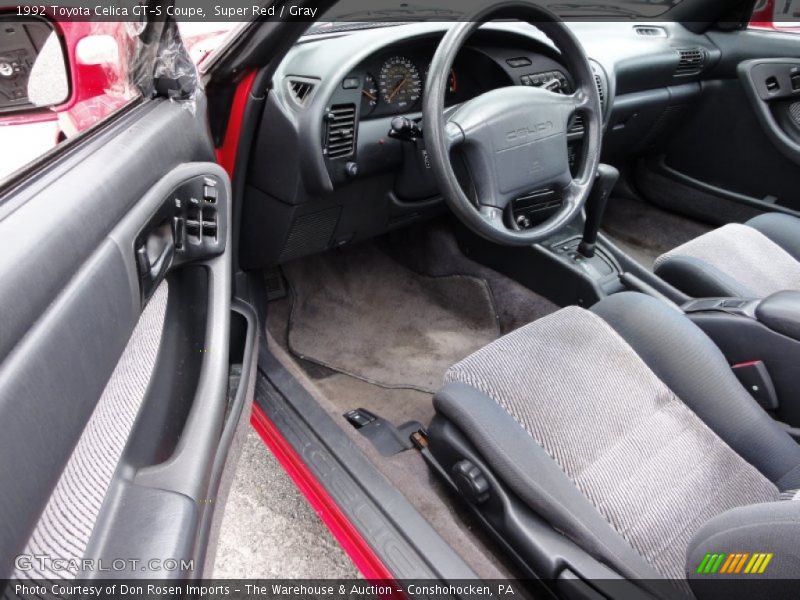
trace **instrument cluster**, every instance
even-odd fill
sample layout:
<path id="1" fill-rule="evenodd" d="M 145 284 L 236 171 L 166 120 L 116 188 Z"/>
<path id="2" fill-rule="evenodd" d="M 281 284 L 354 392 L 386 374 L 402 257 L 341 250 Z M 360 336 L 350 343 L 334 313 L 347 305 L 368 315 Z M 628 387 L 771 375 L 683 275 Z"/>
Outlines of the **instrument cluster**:
<path id="1" fill-rule="evenodd" d="M 419 111 L 434 49 L 432 47 L 430 53 L 395 53 L 371 59 L 364 63 L 358 75 L 361 83 L 360 98 L 360 118 L 382 117 Z M 453 104 L 473 97 L 485 90 L 480 81 L 480 68 L 471 69 L 462 61 L 458 61 L 450 73 L 446 95 L 446 103 Z"/>

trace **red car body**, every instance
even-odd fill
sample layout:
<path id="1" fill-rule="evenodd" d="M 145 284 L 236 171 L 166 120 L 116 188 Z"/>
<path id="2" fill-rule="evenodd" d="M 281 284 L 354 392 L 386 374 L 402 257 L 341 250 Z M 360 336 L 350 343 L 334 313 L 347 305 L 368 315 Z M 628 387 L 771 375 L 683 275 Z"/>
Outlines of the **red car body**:
<path id="1" fill-rule="evenodd" d="M 795 24 L 790 26 L 784 25 L 776 25 L 776 15 L 775 17 L 776 0 L 766 0 L 763 4 L 754 10 L 750 25 L 751 27 L 776 31 L 782 31 L 794 33 L 800 33 L 800 23 L 796 23 L 800 18 L 800 11 L 796 14 L 789 16 Z"/>
<path id="2" fill-rule="evenodd" d="M 129 85 L 127 58 L 135 51 L 136 38 L 128 31 L 132 24 L 121 22 L 94 22 L 58 21 L 52 20 L 55 31 L 61 40 L 70 84 L 69 95 L 63 103 L 46 109 L 33 109 L 0 118 L 0 125 L 17 125 L 59 120 L 62 134 L 70 135 L 84 130 L 126 104 L 136 93 Z M 78 46 L 93 36 L 111 36 L 117 43 L 117 62 L 88 62 L 82 59 Z M 184 43 L 197 64 L 202 61 L 222 40 L 226 31 L 211 31 L 185 38 Z"/>
<path id="3" fill-rule="evenodd" d="M 119 93 L 119 84 L 126 80 L 123 59 L 131 40 L 125 32 L 123 23 L 97 22 L 52 22 L 56 33 L 61 40 L 70 85 L 68 98 L 61 104 L 47 109 L 33 109 L 0 118 L 0 125 L 18 125 L 59 120 L 62 115 L 72 123 L 75 131 L 80 131 L 122 106 L 128 99 Z M 77 47 L 80 42 L 93 35 L 110 35 L 116 39 L 120 52 L 120 61 L 117 66 L 106 64 L 88 64 L 78 59 Z"/>

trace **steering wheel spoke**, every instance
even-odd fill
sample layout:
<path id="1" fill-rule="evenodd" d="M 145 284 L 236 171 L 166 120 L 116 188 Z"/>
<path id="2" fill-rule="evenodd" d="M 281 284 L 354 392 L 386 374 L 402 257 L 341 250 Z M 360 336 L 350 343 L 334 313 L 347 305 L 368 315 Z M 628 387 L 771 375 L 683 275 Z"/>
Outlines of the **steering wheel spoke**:
<path id="1" fill-rule="evenodd" d="M 574 93 L 565 97 L 569 102 L 570 105 L 573 110 L 580 111 L 589 110 L 591 106 L 592 100 L 591 96 L 585 93 L 581 90 L 579 90 Z"/>
<path id="2" fill-rule="evenodd" d="M 449 150 L 459 146 L 465 142 L 466 137 L 460 125 L 451 119 L 445 126 L 444 137 L 446 145 Z"/>
<path id="3" fill-rule="evenodd" d="M 492 227 L 498 229 L 505 229 L 505 225 L 503 219 L 503 210 L 495 206 L 481 205 L 479 209 L 479 212 L 482 218 Z"/>
<path id="4" fill-rule="evenodd" d="M 565 187 L 561 189 L 560 193 L 562 201 L 562 205 L 573 204 L 583 205 L 580 201 L 581 196 L 587 191 L 587 186 L 590 188 L 587 183 L 572 178 L 569 183 Z"/>

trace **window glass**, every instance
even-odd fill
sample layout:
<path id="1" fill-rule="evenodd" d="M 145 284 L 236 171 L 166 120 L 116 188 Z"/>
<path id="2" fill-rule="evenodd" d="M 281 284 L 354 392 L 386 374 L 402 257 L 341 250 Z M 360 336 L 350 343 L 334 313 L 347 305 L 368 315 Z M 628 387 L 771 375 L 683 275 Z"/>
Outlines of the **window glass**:
<path id="1" fill-rule="evenodd" d="M 0 15 L 0 135 L 0 181 L 62 142 L 74 136 L 106 118 L 139 95 L 137 88 L 130 83 L 129 66 L 135 51 L 141 25 L 127 22 L 52 22 L 43 18 Z"/>
<path id="2" fill-rule="evenodd" d="M 800 33 L 800 0 L 758 0 L 754 9 L 750 25 L 751 28 L 763 29 L 794 33 Z"/>
<path id="3" fill-rule="evenodd" d="M 245 23 L 235 21 L 217 22 L 178 21 L 178 27 L 185 46 L 196 65 L 200 65 L 204 60 L 225 43 L 231 32 Z"/>

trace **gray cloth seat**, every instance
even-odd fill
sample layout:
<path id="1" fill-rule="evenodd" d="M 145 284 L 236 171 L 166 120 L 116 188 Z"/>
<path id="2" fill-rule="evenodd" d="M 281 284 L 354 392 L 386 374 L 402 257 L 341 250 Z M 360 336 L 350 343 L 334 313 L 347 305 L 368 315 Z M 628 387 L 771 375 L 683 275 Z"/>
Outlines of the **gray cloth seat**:
<path id="1" fill-rule="evenodd" d="M 671 593 L 691 595 L 687 580 L 705 576 L 694 573 L 707 552 L 769 552 L 773 555 L 765 576 L 800 578 L 800 502 L 781 500 L 781 493 L 800 488 L 800 448 L 757 404 L 735 378 L 721 353 L 706 335 L 680 313 L 656 299 L 636 293 L 620 293 L 603 300 L 590 310 L 568 307 L 506 335 L 450 368 L 434 401 L 437 416 L 429 431 L 432 455 L 450 464 L 458 458 L 443 450 L 437 420 L 453 424 L 478 453 L 493 475 L 530 509 L 594 558 L 627 578 L 639 581 L 653 594 L 664 596 L 663 589 L 647 584 L 655 580 L 667 580 Z"/>
<path id="2" fill-rule="evenodd" d="M 753 218 L 744 224 L 729 224 L 698 237 L 658 257 L 654 266 L 655 273 L 665 280 L 692 297 L 715 297 L 730 296 L 762 298 L 779 291 L 788 290 L 800 290 L 800 219 L 786 214 L 770 213 Z"/>

